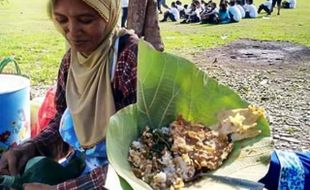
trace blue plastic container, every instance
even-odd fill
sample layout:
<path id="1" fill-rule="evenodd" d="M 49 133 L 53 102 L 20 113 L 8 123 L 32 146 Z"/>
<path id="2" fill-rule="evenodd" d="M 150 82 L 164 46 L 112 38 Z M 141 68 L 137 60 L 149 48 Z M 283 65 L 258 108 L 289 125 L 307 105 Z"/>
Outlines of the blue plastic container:
<path id="1" fill-rule="evenodd" d="M 8 148 L 19 144 L 30 137 L 30 83 L 29 79 L 21 76 L 9 74 L 0 74 L 0 153 Z"/>

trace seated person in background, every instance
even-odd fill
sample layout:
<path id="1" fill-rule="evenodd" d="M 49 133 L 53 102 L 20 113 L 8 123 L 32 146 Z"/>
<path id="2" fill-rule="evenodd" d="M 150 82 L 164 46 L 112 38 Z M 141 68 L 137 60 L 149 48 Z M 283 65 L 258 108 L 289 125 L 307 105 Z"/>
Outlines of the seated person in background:
<path id="1" fill-rule="evenodd" d="M 189 8 L 188 4 L 184 4 L 183 8 L 184 6 L 184 12 L 185 14 L 184 18 L 190 11 L 190 6 Z"/>
<path id="2" fill-rule="evenodd" d="M 196 11 L 198 14 L 200 18 L 200 14 L 204 11 L 204 7 L 202 5 L 199 0 L 194 0 L 193 2 L 196 6 Z"/>
<path id="3" fill-rule="evenodd" d="M 259 15 L 261 11 L 264 10 L 269 16 L 271 14 L 272 10 L 272 0 L 267 0 L 267 1 L 261 4 L 258 9 L 258 13 Z"/>
<path id="4" fill-rule="evenodd" d="M 169 10 L 164 13 L 164 18 L 159 22 L 166 22 L 168 18 L 172 21 L 175 22 L 178 20 L 179 20 L 180 16 L 179 14 L 179 10 L 178 10 L 175 2 L 172 2 L 171 4 L 171 8 L 169 8 Z"/>
<path id="5" fill-rule="evenodd" d="M 236 3 L 242 6 L 244 6 L 246 2 L 246 0 L 236 0 Z"/>
<path id="6" fill-rule="evenodd" d="M 203 11 L 200 15 L 201 19 L 201 23 L 204 24 L 209 23 L 213 24 L 218 23 L 218 10 L 216 6 L 217 6 L 216 3 L 212 2 L 209 8 L 205 9 L 205 11 Z"/>
<path id="7" fill-rule="evenodd" d="M 242 16 L 239 9 L 238 9 L 236 5 L 236 1 L 235 0 L 231 0 L 229 4 L 230 4 L 229 9 L 228 7 L 228 12 L 231 19 L 231 22 L 239 22 L 241 20 Z"/>
<path id="8" fill-rule="evenodd" d="M 226 3 L 222 3 L 220 4 L 219 15 L 219 23 L 221 24 L 225 24 L 230 23 L 231 20 L 227 9 L 227 5 Z"/>
<path id="9" fill-rule="evenodd" d="M 236 5 L 240 12 L 243 19 L 245 16 L 245 11 L 241 3 L 243 2 L 237 1 L 236 0 Z"/>
<path id="10" fill-rule="evenodd" d="M 204 10 L 205 10 L 207 6 L 208 3 L 207 3 L 203 0 L 200 1 L 200 5 L 203 11 Z"/>
<path id="11" fill-rule="evenodd" d="M 282 4 L 282 8 L 289 8 L 293 9 L 296 8 L 296 4 L 297 2 L 296 1 L 298 0 L 285 0 Z"/>
<path id="12" fill-rule="evenodd" d="M 228 0 L 220 0 L 220 4 L 223 4 L 224 3 L 228 5 L 229 4 Z"/>
<path id="13" fill-rule="evenodd" d="M 188 6 L 188 4 L 186 4 L 182 7 L 184 7 L 184 13 L 183 17 L 184 20 L 183 21 L 188 19 L 189 17 L 189 15 L 191 11 L 191 6 Z M 180 14 L 180 18 L 182 18 L 181 16 Z"/>
<path id="14" fill-rule="evenodd" d="M 192 3 L 189 9 L 185 11 L 186 15 L 185 14 L 185 18 L 181 23 L 181 24 L 188 23 L 195 23 L 200 22 L 200 17 L 199 12 L 200 14 L 199 10 L 196 9 L 196 4 L 194 3 Z"/>
<path id="15" fill-rule="evenodd" d="M 208 1 L 207 3 L 203 1 L 201 2 L 201 6 L 203 10 L 203 12 L 208 11 L 206 10 L 211 8 L 211 5 L 212 1 Z"/>
<path id="16" fill-rule="evenodd" d="M 253 0 L 246 0 L 245 11 L 245 18 L 256 18 L 257 16 L 258 15 L 256 6 L 253 4 Z"/>
<path id="17" fill-rule="evenodd" d="M 176 2 L 177 3 L 175 3 L 177 8 L 179 12 L 180 18 L 185 18 L 185 4 L 183 8 L 182 3 L 182 2 L 178 0 Z"/>

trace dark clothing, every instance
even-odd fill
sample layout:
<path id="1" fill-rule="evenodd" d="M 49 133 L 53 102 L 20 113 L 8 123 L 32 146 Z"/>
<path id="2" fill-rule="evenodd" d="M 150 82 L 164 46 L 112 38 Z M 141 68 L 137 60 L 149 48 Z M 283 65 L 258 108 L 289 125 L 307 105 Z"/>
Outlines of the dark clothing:
<path id="1" fill-rule="evenodd" d="M 244 4 L 245 6 L 245 0 L 237 0 L 237 3 L 243 6 Z"/>
<path id="2" fill-rule="evenodd" d="M 245 18 L 252 18 L 250 16 L 250 12 L 246 12 L 245 14 Z"/>
<path id="3" fill-rule="evenodd" d="M 229 14 L 227 10 L 219 10 L 219 20 L 220 24 L 225 24 L 230 23 L 230 18 Z"/>
<path id="4" fill-rule="evenodd" d="M 269 164 L 269 168 L 267 174 L 261 179 L 258 181 L 264 184 L 266 189 L 274 190 L 281 189 L 302 189 L 306 190 L 310 189 L 310 152 L 308 151 L 301 152 L 283 151 L 275 150 L 277 151 L 272 152 L 271 159 Z"/>
<path id="5" fill-rule="evenodd" d="M 188 23 L 195 23 L 200 22 L 200 17 L 198 17 L 198 16 L 195 9 L 192 9 L 190 13 L 185 15 L 185 19 L 181 22 L 180 22 L 181 24 Z"/>
<path id="6" fill-rule="evenodd" d="M 217 13 L 215 6 L 214 8 L 210 10 L 202 11 L 204 12 L 200 14 L 201 18 L 201 24 L 207 24 L 205 23 L 215 24 L 219 23 L 219 19 L 218 12 Z"/>
<path id="7" fill-rule="evenodd" d="M 269 12 L 273 12 L 273 10 L 276 4 L 277 4 L 278 12 L 278 16 L 280 12 L 281 4 L 282 0 L 273 0 L 272 5 L 271 11 Z"/>
<path id="8" fill-rule="evenodd" d="M 161 8 L 161 0 L 157 0 L 157 7 L 159 12 L 162 13 Z"/>
<path id="9" fill-rule="evenodd" d="M 258 9 L 258 13 L 259 13 L 263 10 L 267 12 L 267 14 L 271 14 L 272 11 L 271 10 L 270 11 L 268 7 L 262 4 L 261 4 Z"/>
<path id="10" fill-rule="evenodd" d="M 160 3 L 164 8 L 169 9 L 169 7 L 166 3 L 166 0 L 161 0 Z"/>
<path id="11" fill-rule="evenodd" d="M 186 17 L 185 10 L 181 10 L 180 12 L 179 10 L 180 16 L 180 18 L 185 18 Z"/>
<path id="12" fill-rule="evenodd" d="M 128 7 L 123 7 L 122 10 L 121 27 L 125 27 L 126 21 L 127 21 L 128 13 Z"/>
<path id="13" fill-rule="evenodd" d="M 161 8 L 161 4 L 164 8 L 169 9 L 169 7 L 166 3 L 166 0 L 157 0 L 157 7 L 160 13 L 162 13 Z"/>
<path id="14" fill-rule="evenodd" d="M 220 21 L 218 13 L 215 13 L 207 16 L 203 19 L 201 19 L 201 23 L 204 24 L 208 24 L 206 23 L 213 24 L 218 24 Z"/>
<path id="15" fill-rule="evenodd" d="M 290 8 L 290 3 L 285 1 L 285 2 L 282 3 L 282 8 L 286 8 L 286 9 Z"/>
<path id="16" fill-rule="evenodd" d="M 200 22 L 200 19 L 197 15 L 193 15 L 189 17 L 189 22 L 191 23 L 195 23 Z"/>
<path id="17" fill-rule="evenodd" d="M 168 11 L 164 13 L 164 18 L 160 21 L 163 22 L 167 21 L 168 17 L 171 21 L 175 22 L 176 20 L 173 14 Z"/>
<path id="18" fill-rule="evenodd" d="M 234 17 L 232 13 L 228 11 L 230 17 L 230 21 L 233 23 L 234 22 L 240 22 L 235 20 L 234 21 Z"/>
<path id="19" fill-rule="evenodd" d="M 273 0 L 272 4 L 272 8 L 274 8 L 277 3 L 277 7 L 281 7 L 281 4 L 282 0 Z"/>

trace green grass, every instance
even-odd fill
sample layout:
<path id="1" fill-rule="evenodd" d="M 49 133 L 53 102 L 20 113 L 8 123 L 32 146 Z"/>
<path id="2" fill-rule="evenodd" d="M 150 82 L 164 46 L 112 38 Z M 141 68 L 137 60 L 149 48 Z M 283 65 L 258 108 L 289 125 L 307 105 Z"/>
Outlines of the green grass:
<path id="1" fill-rule="evenodd" d="M 276 17 L 276 12 L 266 19 L 266 14 L 260 14 L 258 19 L 243 19 L 240 23 L 221 25 L 211 25 L 189 24 L 161 23 L 162 36 L 168 52 L 176 53 L 180 55 L 185 55 L 190 58 L 190 55 L 211 47 L 216 47 L 223 44 L 226 44 L 237 39 L 246 38 L 264 40 L 273 40 L 288 41 L 309 46 L 310 46 L 310 3 L 306 0 L 298 0 L 297 9 L 281 9 L 281 15 Z M 263 0 L 255 1 L 257 8 Z M 220 1 L 214 1 L 218 3 Z"/>
<path id="2" fill-rule="evenodd" d="M 23 72 L 30 77 L 33 85 L 44 84 L 52 84 L 56 78 L 60 62 L 65 50 L 65 44 L 61 35 L 56 32 L 52 23 L 47 16 L 46 5 L 46 0 L 9 0 L 0 6 L 0 59 L 5 56 L 14 56 L 18 62 Z"/>
<path id="3" fill-rule="evenodd" d="M 4 3 L 0 4 L 0 59 L 6 56 L 14 56 L 18 61 L 23 72 L 30 76 L 33 85 L 44 84 L 53 84 L 56 77 L 61 58 L 65 50 L 65 45 L 64 40 L 61 35 L 56 32 L 52 23 L 47 17 L 46 8 L 46 4 L 47 0 L 9 0 Z M 310 46 L 310 5 L 307 0 L 298 0 L 297 9 L 289 10 L 281 9 L 281 17 L 274 14 L 266 19 L 262 19 L 265 14 L 261 14 L 258 19 L 246 19 L 237 24 L 217 25 L 181 24 L 169 22 L 165 23 L 161 23 L 161 31 L 166 51 L 175 54 L 181 55 L 190 59 L 193 54 L 199 53 L 207 48 L 216 47 L 241 38 L 245 38 L 265 40 L 278 40 L 287 41 Z M 264 0 L 259 0 L 256 3 L 257 7 Z M 183 2 L 188 2 L 191 0 L 187 0 Z M 171 0 L 167 2 L 170 4 Z"/>

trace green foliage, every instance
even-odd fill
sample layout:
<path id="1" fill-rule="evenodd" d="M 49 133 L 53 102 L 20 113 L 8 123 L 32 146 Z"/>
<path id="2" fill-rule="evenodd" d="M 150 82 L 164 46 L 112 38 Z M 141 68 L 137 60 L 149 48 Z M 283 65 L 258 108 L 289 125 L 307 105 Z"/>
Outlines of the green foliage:
<path id="1" fill-rule="evenodd" d="M 200 70 L 192 63 L 182 58 L 166 53 L 157 52 L 144 43 L 140 42 L 139 46 L 138 81 L 138 94 L 137 103 L 120 111 L 111 118 L 107 134 L 107 152 L 109 160 L 113 167 L 118 173 L 122 177 L 131 185 L 133 189 L 151 189 L 146 184 L 136 178 L 132 172 L 129 164 L 127 158 L 129 147 L 132 141 L 136 139 L 146 125 L 152 129 L 160 128 L 169 124 L 180 114 L 187 120 L 196 122 L 200 122 L 211 127 L 218 122 L 217 117 L 219 112 L 229 109 L 246 107 L 247 103 L 243 100 L 233 91 L 227 87 L 219 84 Z M 263 118 L 257 123 L 262 132 L 259 136 L 234 143 L 234 148 L 228 159 L 222 167 L 212 173 L 218 175 L 234 177 L 238 177 L 255 181 L 263 177 L 267 169 L 266 164 L 261 161 L 261 158 L 265 158 L 269 156 L 272 148 L 271 144 L 270 131 L 267 121 Z M 202 187 L 192 189 L 204 189 L 213 183 L 209 181 L 203 180 L 199 182 Z M 248 176 L 248 173 L 253 172 L 256 174 Z"/>

